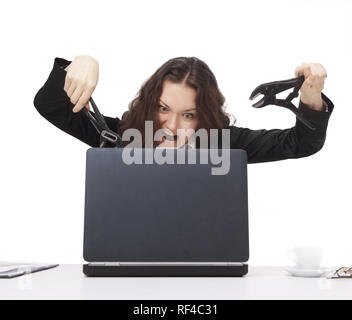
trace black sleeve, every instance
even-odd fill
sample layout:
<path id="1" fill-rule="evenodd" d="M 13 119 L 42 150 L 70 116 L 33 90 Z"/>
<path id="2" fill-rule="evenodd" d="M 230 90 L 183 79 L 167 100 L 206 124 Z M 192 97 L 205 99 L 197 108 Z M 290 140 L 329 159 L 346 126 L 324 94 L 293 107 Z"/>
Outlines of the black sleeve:
<path id="1" fill-rule="evenodd" d="M 92 147 L 99 147 L 100 138 L 98 133 L 82 109 L 78 113 L 74 113 L 72 110 L 74 106 L 64 90 L 64 86 L 66 74 L 65 67 L 69 65 L 72 62 L 61 58 L 55 58 L 53 68 L 47 80 L 41 89 L 37 93 L 34 99 L 34 105 L 38 112 L 47 120 L 60 129 Z M 120 120 L 119 118 L 113 118 L 104 116 L 108 126 L 115 132 L 117 131 L 117 127 Z"/>
<path id="2" fill-rule="evenodd" d="M 305 126 L 301 121 L 296 118 L 296 122 L 294 127 L 287 129 L 274 129 L 268 130 L 264 129 L 254 130 L 234 126 L 230 127 L 230 146 L 234 149 L 244 149 L 247 153 L 248 163 L 257 163 L 304 157 L 311 155 L 317 152 L 323 147 L 326 137 L 326 133 L 329 119 L 334 107 L 333 103 L 322 93 L 323 104 L 327 106 L 327 110 L 319 111 L 311 109 L 300 101 L 299 105 L 299 109 L 302 113 L 303 117 L 315 126 L 316 130 L 312 130 Z"/>

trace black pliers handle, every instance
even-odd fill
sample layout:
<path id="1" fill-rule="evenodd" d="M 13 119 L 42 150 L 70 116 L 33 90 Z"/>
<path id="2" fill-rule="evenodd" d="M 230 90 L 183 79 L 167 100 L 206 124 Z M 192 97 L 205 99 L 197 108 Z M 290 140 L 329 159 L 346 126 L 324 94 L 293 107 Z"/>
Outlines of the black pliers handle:
<path id="1" fill-rule="evenodd" d="M 109 142 L 113 144 L 117 147 L 123 147 L 123 142 L 121 137 L 115 132 L 110 129 L 107 124 L 103 116 L 100 112 L 93 99 L 91 98 L 90 97 L 90 102 L 92 106 L 94 111 L 94 115 L 92 114 L 85 107 L 84 109 L 87 116 L 95 128 L 98 132 L 100 136 L 100 143 L 99 147 L 101 148 L 103 147 Z"/>
<path id="2" fill-rule="evenodd" d="M 310 122 L 305 119 L 296 107 L 291 101 L 298 96 L 300 87 L 301 87 L 304 81 L 304 75 L 299 77 L 281 81 L 270 82 L 268 83 L 262 84 L 255 88 L 249 98 L 251 101 L 255 98 L 260 94 L 264 94 L 264 97 L 252 106 L 256 108 L 260 108 L 264 107 L 268 105 L 277 105 L 288 109 L 292 111 L 296 116 L 299 120 L 312 130 L 317 130 Z M 277 99 L 275 95 L 289 89 L 294 87 L 294 90 L 284 99 Z"/>

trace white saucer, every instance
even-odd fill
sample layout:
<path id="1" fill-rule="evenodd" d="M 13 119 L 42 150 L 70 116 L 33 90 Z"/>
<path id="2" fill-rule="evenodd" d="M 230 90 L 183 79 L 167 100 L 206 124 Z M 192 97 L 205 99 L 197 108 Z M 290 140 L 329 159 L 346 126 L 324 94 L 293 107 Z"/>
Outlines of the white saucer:
<path id="1" fill-rule="evenodd" d="M 299 277 L 319 277 L 323 275 L 326 271 L 325 269 L 321 268 L 316 269 L 312 269 L 293 267 L 285 267 L 286 271 L 290 273 L 292 276 Z"/>

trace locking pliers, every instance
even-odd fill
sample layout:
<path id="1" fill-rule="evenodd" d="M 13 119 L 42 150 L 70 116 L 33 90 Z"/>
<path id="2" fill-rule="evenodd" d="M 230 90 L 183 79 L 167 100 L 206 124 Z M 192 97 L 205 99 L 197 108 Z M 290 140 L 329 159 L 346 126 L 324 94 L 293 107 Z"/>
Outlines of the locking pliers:
<path id="1" fill-rule="evenodd" d="M 292 111 L 296 116 L 299 120 L 312 130 L 317 130 L 310 122 L 305 119 L 302 114 L 291 101 L 298 96 L 298 92 L 304 81 L 304 75 L 296 78 L 280 81 L 271 82 L 259 85 L 258 87 L 254 89 L 249 98 L 251 100 L 252 100 L 262 93 L 264 96 L 262 99 L 252 105 L 252 106 L 256 108 L 260 108 L 264 107 L 268 105 L 275 105 L 283 107 L 288 109 Z M 277 99 L 276 94 L 287 90 L 291 88 L 295 89 L 284 99 Z"/>
<path id="2" fill-rule="evenodd" d="M 92 114 L 85 108 L 84 109 L 87 116 L 99 134 L 100 138 L 100 143 L 99 147 L 101 148 L 103 147 L 109 142 L 113 144 L 117 147 L 123 147 L 123 142 L 121 136 L 109 128 L 103 116 L 100 112 L 94 101 L 91 96 L 90 100 L 89 100 L 92 106 L 94 111 L 94 115 Z"/>

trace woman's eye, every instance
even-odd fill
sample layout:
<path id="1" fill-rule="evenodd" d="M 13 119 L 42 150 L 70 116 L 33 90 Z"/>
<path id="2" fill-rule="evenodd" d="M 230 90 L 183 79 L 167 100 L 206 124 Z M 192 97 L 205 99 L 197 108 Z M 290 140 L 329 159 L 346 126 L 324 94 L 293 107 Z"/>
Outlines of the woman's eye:
<path id="1" fill-rule="evenodd" d="M 195 116 L 191 113 L 186 113 L 188 114 L 184 114 L 186 118 L 191 119 Z"/>
<path id="2" fill-rule="evenodd" d="M 160 105 L 159 109 L 162 111 L 167 111 L 167 107 L 163 106 Z M 163 110 L 163 108 L 164 108 L 164 109 Z"/>

